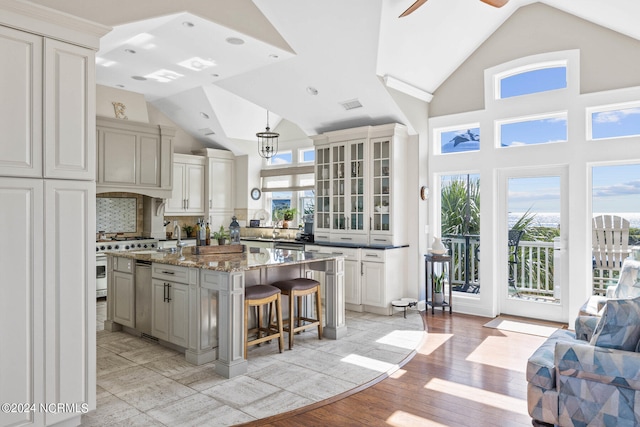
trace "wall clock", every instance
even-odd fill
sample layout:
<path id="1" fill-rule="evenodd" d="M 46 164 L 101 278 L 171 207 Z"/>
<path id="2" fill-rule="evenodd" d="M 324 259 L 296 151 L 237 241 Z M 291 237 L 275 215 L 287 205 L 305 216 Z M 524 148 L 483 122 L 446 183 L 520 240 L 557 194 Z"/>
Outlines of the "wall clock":
<path id="1" fill-rule="evenodd" d="M 261 196 L 261 190 L 257 188 L 253 188 L 251 191 L 251 198 L 254 200 L 259 200 Z"/>

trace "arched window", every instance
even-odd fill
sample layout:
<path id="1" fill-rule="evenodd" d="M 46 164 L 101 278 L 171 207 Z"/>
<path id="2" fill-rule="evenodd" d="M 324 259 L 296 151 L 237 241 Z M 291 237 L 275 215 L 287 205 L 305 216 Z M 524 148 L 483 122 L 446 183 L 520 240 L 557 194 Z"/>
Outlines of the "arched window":
<path id="1" fill-rule="evenodd" d="M 537 64 L 519 68 L 497 75 L 496 94 L 496 99 L 501 99 L 567 88 L 567 68 L 566 63 L 551 62 L 547 63 Z"/>

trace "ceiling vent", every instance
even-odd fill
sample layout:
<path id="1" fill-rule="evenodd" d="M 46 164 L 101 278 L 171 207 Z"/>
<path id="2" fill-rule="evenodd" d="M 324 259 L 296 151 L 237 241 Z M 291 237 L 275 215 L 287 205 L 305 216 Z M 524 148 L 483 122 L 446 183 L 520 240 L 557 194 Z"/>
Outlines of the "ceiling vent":
<path id="1" fill-rule="evenodd" d="M 358 99 L 355 99 L 339 103 L 346 109 L 344 110 L 350 110 L 363 107 L 362 106 L 362 105 Z"/>
<path id="2" fill-rule="evenodd" d="M 206 136 L 213 135 L 216 133 L 211 129 L 209 128 L 201 128 L 203 129 L 199 129 L 199 132 Z"/>

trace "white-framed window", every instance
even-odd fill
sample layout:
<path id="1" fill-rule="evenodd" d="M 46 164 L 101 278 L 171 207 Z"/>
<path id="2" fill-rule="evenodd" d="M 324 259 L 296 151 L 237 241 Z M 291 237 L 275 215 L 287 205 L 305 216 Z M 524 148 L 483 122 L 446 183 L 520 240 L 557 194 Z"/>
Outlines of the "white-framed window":
<path id="1" fill-rule="evenodd" d="M 315 149 L 313 148 L 304 148 L 306 149 L 301 149 L 298 151 L 299 157 L 298 162 L 301 164 L 311 164 L 315 163 Z"/>
<path id="2" fill-rule="evenodd" d="M 434 148 L 437 154 L 445 154 L 472 151 L 476 151 L 480 149 L 480 127 L 479 123 L 471 123 L 453 127 L 445 128 L 439 128 L 434 130 L 434 139 L 440 142 L 439 147 L 437 143 Z"/>
<path id="3" fill-rule="evenodd" d="M 496 143 L 499 143 L 499 147 L 512 147 L 528 145 L 545 144 L 567 141 L 567 116 L 566 112 L 531 116 L 523 118 L 518 118 L 506 120 L 496 121 Z"/>
<path id="4" fill-rule="evenodd" d="M 495 94 L 495 99 L 504 99 L 519 96 L 567 88 L 567 64 L 565 60 L 560 60 L 526 65 L 500 73 L 496 75 Z"/>
<path id="5" fill-rule="evenodd" d="M 274 166 L 289 165 L 293 163 L 293 154 L 291 149 L 286 151 L 280 151 L 268 160 L 268 165 Z"/>
<path id="6" fill-rule="evenodd" d="M 630 103 L 616 104 L 605 106 L 591 107 L 586 110 L 587 114 L 586 122 L 588 127 L 587 131 L 588 135 L 588 139 L 593 140 L 640 136 L 640 101 Z"/>

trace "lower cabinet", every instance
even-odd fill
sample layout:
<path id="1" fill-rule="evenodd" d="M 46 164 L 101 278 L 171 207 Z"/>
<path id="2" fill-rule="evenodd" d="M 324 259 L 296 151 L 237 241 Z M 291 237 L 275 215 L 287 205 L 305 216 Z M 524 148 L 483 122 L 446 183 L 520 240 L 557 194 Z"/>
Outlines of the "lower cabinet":
<path id="1" fill-rule="evenodd" d="M 152 279 L 152 335 L 158 338 L 183 347 L 188 347 L 188 331 L 189 321 L 188 317 L 189 299 L 189 285 L 157 279 Z"/>
<path id="2" fill-rule="evenodd" d="M 114 321 L 122 325 L 135 328 L 135 286 L 134 275 L 130 273 L 126 273 L 119 271 L 114 271 L 113 274 L 112 290 L 114 305 Z"/>
<path id="3" fill-rule="evenodd" d="M 345 305 L 348 310 L 381 314 L 392 314 L 391 301 L 406 296 L 407 289 L 406 270 L 406 248 L 376 249 L 318 245 L 306 245 L 305 250 L 309 252 L 315 252 L 343 256 L 345 260 Z"/>

